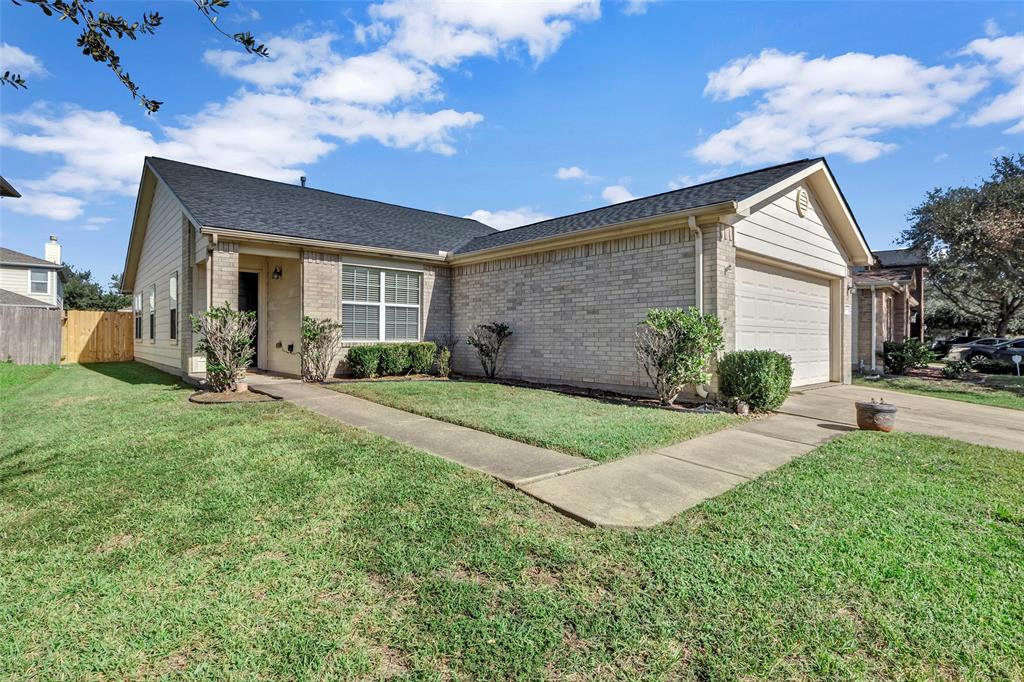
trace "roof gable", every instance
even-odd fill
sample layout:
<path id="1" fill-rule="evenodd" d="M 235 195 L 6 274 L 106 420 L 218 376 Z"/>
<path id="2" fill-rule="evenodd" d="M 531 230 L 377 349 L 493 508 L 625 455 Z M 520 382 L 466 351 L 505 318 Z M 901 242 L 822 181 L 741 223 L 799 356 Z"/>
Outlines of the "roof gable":
<path id="1" fill-rule="evenodd" d="M 0 248 L 0 264 L 7 265 L 33 267 L 38 267 L 54 269 L 61 269 L 62 266 L 46 260 L 6 248 Z"/>

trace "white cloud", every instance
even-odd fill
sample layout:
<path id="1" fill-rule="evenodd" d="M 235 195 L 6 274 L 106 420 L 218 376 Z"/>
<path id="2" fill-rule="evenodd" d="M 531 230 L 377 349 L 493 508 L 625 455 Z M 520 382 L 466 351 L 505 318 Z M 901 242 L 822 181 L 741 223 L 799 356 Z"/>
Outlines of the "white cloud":
<path id="1" fill-rule="evenodd" d="M 82 214 L 84 202 L 76 198 L 50 192 L 25 190 L 28 184 L 21 182 L 21 198 L 4 202 L 4 208 L 10 208 L 13 212 L 40 216 L 48 219 L 64 221 L 74 219 Z"/>
<path id="2" fill-rule="evenodd" d="M 499 230 L 504 230 L 550 219 L 551 216 L 528 207 L 521 207 L 513 209 L 491 211 L 483 209 L 479 209 L 464 217 L 478 221 Z"/>
<path id="3" fill-rule="evenodd" d="M 997 22 L 994 19 L 990 18 L 984 22 L 984 30 L 987 37 L 992 38 L 998 37 L 1002 32 Z"/>
<path id="4" fill-rule="evenodd" d="M 626 0 L 625 6 L 623 9 L 623 13 L 627 15 L 637 15 L 646 13 L 648 6 L 654 2 L 659 0 Z"/>
<path id="5" fill-rule="evenodd" d="M 372 140 L 389 147 L 455 154 L 457 135 L 484 120 L 479 113 L 436 106 L 443 97 L 440 69 L 457 66 L 464 58 L 481 55 L 496 57 L 524 46 L 536 63 L 555 51 L 578 23 L 599 17 L 598 0 L 561 0 L 545 3 L 457 3 L 390 0 L 371 7 L 372 25 L 356 27 L 357 43 L 379 43 L 362 54 L 343 54 L 335 49 L 336 34 L 307 35 L 301 27 L 288 35 L 267 37 L 271 58 L 258 58 L 231 50 L 208 50 L 202 59 L 226 77 L 239 81 L 244 86 L 223 101 L 210 103 L 195 114 L 180 117 L 172 124 L 159 125 L 155 116 L 145 128 L 132 126 L 114 112 L 41 105 L 4 117 L 0 132 L 0 145 L 33 154 L 57 156 L 58 164 L 46 177 L 27 181 L 28 189 L 77 195 L 73 201 L 114 193 L 135 195 L 144 155 L 156 155 L 287 182 L 296 182 L 306 164 L 315 163 L 344 143 Z M 495 212 L 493 220 L 508 220 L 510 212 Z M 22 212 L 40 203 L 22 202 Z M 66 202 L 63 214 L 72 212 Z"/>
<path id="6" fill-rule="evenodd" d="M 569 167 L 559 167 L 554 176 L 558 179 L 563 180 L 575 180 L 592 181 L 596 178 L 585 171 L 585 170 L 578 166 L 573 166 Z"/>
<path id="7" fill-rule="evenodd" d="M 993 73 L 1010 84 L 1010 90 L 994 97 L 974 113 L 968 121 L 970 125 L 979 126 L 997 123 L 1013 122 L 1012 126 L 1004 131 L 1008 133 L 1024 133 L 1024 32 L 1011 36 L 992 37 L 974 40 L 963 49 L 961 54 L 980 57 L 987 62 Z"/>
<path id="8" fill-rule="evenodd" d="M 943 152 L 938 154 L 933 157 L 933 163 L 941 163 L 947 160 L 950 156 L 947 152 Z"/>
<path id="9" fill-rule="evenodd" d="M 670 179 L 667 184 L 670 190 L 676 190 L 704 183 L 725 176 L 727 171 L 723 168 L 715 168 L 715 169 L 694 176 L 683 174 Z"/>
<path id="10" fill-rule="evenodd" d="M 390 0 L 370 7 L 371 24 L 363 27 L 356 37 L 364 41 L 387 37 L 389 49 L 433 65 L 450 67 L 467 58 L 477 56 L 496 56 L 503 50 L 513 50 L 522 43 L 534 61 L 539 62 L 552 55 L 573 30 L 576 22 L 596 20 L 600 15 L 600 0 L 549 0 L 545 2 L 448 2 L 444 0 Z"/>
<path id="11" fill-rule="evenodd" d="M 748 165 L 781 161 L 808 154 L 840 154 L 860 163 L 897 148 L 894 144 L 878 140 L 876 136 L 893 129 L 931 125 L 952 115 L 958 107 L 987 86 L 986 70 L 980 67 L 946 66 L 928 67 L 906 56 L 855 53 L 810 59 L 805 54 L 787 54 L 768 49 L 757 55 L 734 60 L 717 71 L 709 73 L 705 94 L 720 102 L 758 94 L 755 109 L 741 113 L 741 122 L 711 135 L 693 151 L 700 161 L 725 165 L 740 163 Z"/>
<path id="12" fill-rule="evenodd" d="M 0 44 L 0 70 L 16 73 L 24 77 L 38 75 L 44 75 L 48 73 L 38 58 L 16 47 L 5 42 Z"/>
<path id="13" fill-rule="evenodd" d="M 113 219 L 109 217 L 97 216 L 86 218 L 81 228 L 85 231 L 99 231 L 105 225 L 113 221 Z"/>
<path id="14" fill-rule="evenodd" d="M 606 201 L 613 204 L 629 201 L 636 198 L 625 186 L 620 184 L 605 187 L 601 194 L 602 198 Z"/>

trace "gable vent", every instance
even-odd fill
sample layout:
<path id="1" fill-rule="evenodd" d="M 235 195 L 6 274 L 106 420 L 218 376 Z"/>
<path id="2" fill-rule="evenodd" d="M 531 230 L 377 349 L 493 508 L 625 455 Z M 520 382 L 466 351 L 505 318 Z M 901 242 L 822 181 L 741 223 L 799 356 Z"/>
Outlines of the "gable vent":
<path id="1" fill-rule="evenodd" d="M 809 207 L 809 198 L 807 193 L 802 187 L 797 189 L 795 200 L 797 213 L 801 217 L 805 216 Z"/>

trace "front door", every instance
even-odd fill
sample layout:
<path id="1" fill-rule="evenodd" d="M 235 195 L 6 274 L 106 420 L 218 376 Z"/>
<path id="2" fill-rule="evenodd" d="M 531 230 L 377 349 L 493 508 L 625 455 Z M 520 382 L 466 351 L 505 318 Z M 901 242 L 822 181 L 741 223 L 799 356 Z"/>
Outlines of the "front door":
<path id="1" fill-rule="evenodd" d="M 259 274 L 255 272 L 239 272 L 238 295 L 238 310 L 252 312 L 257 316 L 257 323 L 252 342 L 253 352 L 250 366 L 256 367 L 257 363 L 259 330 L 259 295 L 258 290 Z"/>

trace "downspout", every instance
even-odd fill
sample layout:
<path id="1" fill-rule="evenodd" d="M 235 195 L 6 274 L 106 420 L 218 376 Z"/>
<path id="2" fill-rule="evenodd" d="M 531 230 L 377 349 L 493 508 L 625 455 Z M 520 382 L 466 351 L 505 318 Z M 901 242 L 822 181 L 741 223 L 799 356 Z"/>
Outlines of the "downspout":
<path id="1" fill-rule="evenodd" d="M 876 356 L 877 348 L 877 320 L 875 286 L 871 286 L 871 367 L 872 371 L 876 371 L 877 360 Z"/>
<path id="2" fill-rule="evenodd" d="M 703 297 L 703 241 L 702 232 L 697 225 L 696 217 L 692 215 L 688 217 L 688 226 L 693 233 L 695 238 L 694 251 L 695 275 L 695 293 L 698 310 L 702 313 L 704 312 Z"/>
<path id="3" fill-rule="evenodd" d="M 694 236 L 695 294 L 698 310 L 702 315 L 704 311 L 703 298 L 703 241 L 702 230 L 698 227 L 696 217 L 692 215 L 688 217 L 688 225 Z M 698 384 L 694 386 L 696 394 L 701 398 L 706 400 L 709 394 L 708 387 L 702 384 Z"/>

